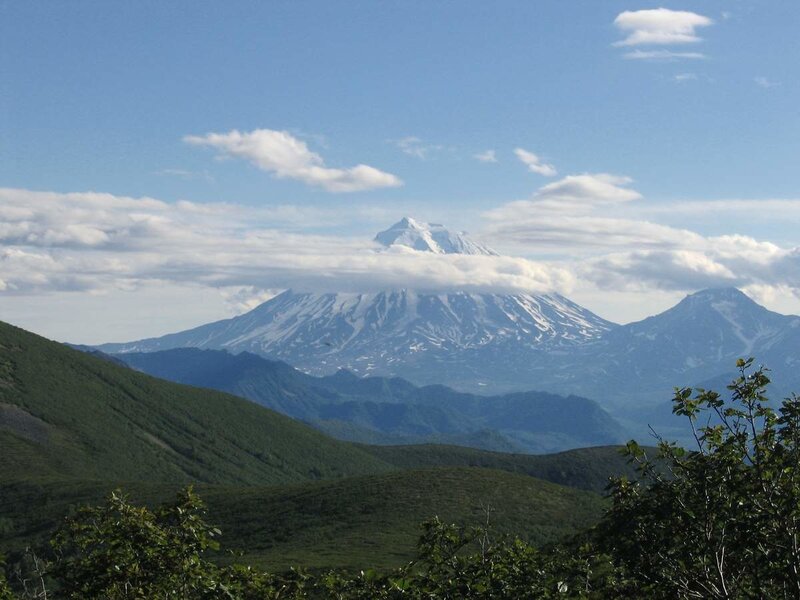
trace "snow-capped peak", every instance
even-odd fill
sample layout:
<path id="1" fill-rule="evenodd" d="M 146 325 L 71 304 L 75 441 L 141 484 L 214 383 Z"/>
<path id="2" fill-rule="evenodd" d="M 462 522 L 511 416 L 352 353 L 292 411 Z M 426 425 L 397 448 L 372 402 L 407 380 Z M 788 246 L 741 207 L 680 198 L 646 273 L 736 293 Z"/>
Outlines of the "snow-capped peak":
<path id="1" fill-rule="evenodd" d="M 420 222 L 409 217 L 405 217 L 387 229 L 375 235 L 375 241 L 387 247 L 394 245 L 402 245 L 420 251 L 430 252 L 438 254 L 463 254 L 496 256 L 497 252 L 468 238 L 464 232 L 453 233 L 440 224 Z"/>

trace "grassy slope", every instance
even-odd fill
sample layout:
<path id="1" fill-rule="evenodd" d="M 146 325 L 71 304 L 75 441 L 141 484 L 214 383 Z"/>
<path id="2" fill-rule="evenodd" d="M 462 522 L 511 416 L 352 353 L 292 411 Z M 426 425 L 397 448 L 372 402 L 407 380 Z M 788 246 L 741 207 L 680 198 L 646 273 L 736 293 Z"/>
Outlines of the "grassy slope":
<path id="1" fill-rule="evenodd" d="M 60 345 L 11 326 L 0 323 L 0 446 L 3 450 L 0 479 L 55 475 L 88 479 L 251 484 L 271 484 L 376 472 L 389 469 L 382 461 L 349 444 L 338 442 L 286 417 L 227 394 L 168 383 Z"/>
<path id="2" fill-rule="evenodd" d="M 484 451 L 456 446 L 430 445 L 410 446 L 362 446 L 363 449 L 381 460 L 403 469 L 411 469 L 438 466 L 456 467 L 461 466 L 483 467 L 521 474 L 580 489 L 602 493 L 607 485 L 609 477 L 619 475 L 635 476 L 635 472 L 617 446 L 610 446 L 586 448 L 545 455 L 512 454 Z"/>
<path id="3" fill-rule="evenodd" d="M 198 486 L 198 492 L 209 504 L 209 520 L 222 528 L 224 549 L 243 551 L 242 561 L 272 569 L 284 569 L 290 566 L 366 568 L 396 566 L 412 558 L 421 522 L 437 514 L 443 521 L 474 525 L 486 521 L 485 508 L 490 507 L 490 523 L 500 532 L 517 534 L 538 544 L 550 542 L 594 523 L 605 505 L 600 495 L 559 486 L 525 476 L 487 469 L 461 467 L 402 471 L 379 475 L 274 487 Z M 98 502 L 108 491 L 109 484 L 95 482 L 42 484 L 20 483 L 4 487 L 0 500 L 0 551 L 18 550 L 31 540 L 45 540 L 55 523 L 75 505 Z M 132 500 L 153 504 L 173 498 L 176 488 L 167 484 L 122 484 L 122 488 L 132 492 Z"/>

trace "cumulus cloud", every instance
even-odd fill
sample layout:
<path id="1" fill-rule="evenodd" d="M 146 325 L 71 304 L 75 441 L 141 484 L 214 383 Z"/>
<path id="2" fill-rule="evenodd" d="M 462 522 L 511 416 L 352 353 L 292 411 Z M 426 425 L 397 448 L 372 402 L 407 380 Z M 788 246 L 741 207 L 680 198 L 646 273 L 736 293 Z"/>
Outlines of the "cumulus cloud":
<path id="1" fill-rule="evenodd" d="M 484 214 L 488 223 L 484 235 L 491 244 L 529 256 L 548 257 L 551 263 L 567 267 L 582 284 L 606 291 L 644 292 L 649 290 L 690 291 L 713 286 L 759 287 L 763 290 L 783 287 L 800 292 L 800 248 L 784 248 L 770 242 L 743 235 L 705 236 L 691 230 L 667 225 L 636 216 L 649 213 L 638 205 L 643 197 L 630 187 L 630 178 L 604 174 L 586 174 L 567 177 L 541 188 L 528 200 L 511 202 Z M 683 205 L 688 207 L 688 215 L 728 209 L 726 203 L 715 201 L 657 207 L 648 214 L 657 217 L 665 211 L 680 212 Z M 795 211 L 800 210 L 800 202 L 788 200 L 772 200 L 767 205 Z M 752 211 L 757 201 L 732 201 L 732 211 Z"/>
<path id="2" fill-rule="evenodd" d="M 153 198 L 132 198 L 100 193 L 64 194 L 0 188 L 0 299 L 19 297 L 17 307 L 44 294 L 73 292 L 118 296 L 122 290 L 184 289 L 187 303 L 213 289 L 233 313 L 249 309 L 282 289 L 363 292 L 405 287 L 422 290 L 521 291 L 557 291 L 589 297 L 633 292 L 675 294 L 711 286 L 731 285 L 756 290 L 765 298 L 783 289 L 800 295 L 800 250 L 743 235 L 706 236 L 659 222 L 656 208 L 643 219 L 643 199 L 628 177 L 600 173 L 567 176 L 542 187 L 528 200 L 507 203 L 485 214 L 487 225 L 480 237 L 508 252 L 509 256 L 436 255 L 402 247 L 382 248 L 367 239 L 294 232 L 291 224 L 307 220 L 324 222 L 329 213 L 298 207 L 261 208 L 227 203 L 164 202 Z M 800 200 L 772 200 L 770 204 L 791 211 L 779 214 L 800 216 Z M 694 203 L 692 215 L 715 210 L 718 202 Z M 755 201 L 735 201 L 729 210 L 748 211 Z"/>
<path id="3" fill-rule="evenodd" d="M 473 155 L 474 158 L 480 162 L 489 163 L 497 163 L 498 161 L 495 150 L 490 149 L 483 152 L 479 153 Z"/>
<path id="4" fill-rule="evenodd" d="M 545 163 L 541 160 L 539 156 L 531 152 L 521 148 L 517 148 L 513 151 L 517 157 L 522 163 L 526 165 L 529 171 L 548 177 L 556 176 L 557 172 L 553 165 Z"/>
<path id="5" fill-rule="evenodd" d="M 646 221 L 621 217 L 608 211 L 642 198 L 641 193 L 629 187 L 633 181 L 628 177 L 604 173 L 592 174 L 570 175 L 540 188 L 531 199 L 511 202 L 485 213 L 489 223 L 486 234 L 496 241 L 515 246 L 520 250 L 550 252 L 556 251 L 577 254 L 595 252 L 600 249 L 677 246 L 687 241 L 695 242 L 700 238 L 691 232 Z"/>
<path id="6" fill-rule="evenodd" d="M 289 288 L 324 291 L 368 291 L 385 288 L 410 287 L 419 289 L 526 290 L 568 289 L 572 279 L 568 270 L 520 258 L 441 255 L 394 248 L 386 252 L 367 239 L 361 239 L 293 233 L 275 225 L 270 213 L 257 208 L 228 204 L 167 203 L 151 198 L 131 198 L 95 193 L 59 194 L 0 188 L 0 238 L 4 248 L 0 257 L 0 278 L 7 294 L 25 294 L 67 290 L 92 292 L 132 288 L 154 282 L 200 285 L 222 290 L 233 305 L 246 306 L 274 290 Z"/>
<path id="7" fill-rule="evenodd" d="M 746 236 L 721 236 L 703 239 L 696 247 L 689 246 L 658 250 L 633 251 L 603 256 L 591 260 L 582 265 L 581 274 L 602 288 L 611 289 L 652 288 L 666 290 L 694 290 L 707 287 L 736 286 L 742 288 L 760 289 L 764 295 L 766 289 L 777 288 L 792 289 L 796 295 L 800 290 L 800 249 L 783 249 L 767 242 L 762 242 Z"/>
<path id="8" fill-rule="evenodd" d="M 705 16 L 687 11 L 677 11 L 663 8 L 632 11 L 625 11 L 619 14 L 614 21 L 614 25 L 627 37 L 615 43 L 614 46 L 669 45 L 697 43 L 702 39 L 697 34 L 696 29 L 713 25 L 713 20 Z"/>
<path id="9" fill-rule="evenodd" d="M 275 177 L 298 180 L 310 185 L 320 187 L 329 192 L 353 192 L 400 186 L 403 182 L 396 176 L 365 164 L 361 164 L 345 169 L 327 167 L 321 156 L 309 149 L 306 143 L 287 132 L 267 129 L 257 129 L 250 132 L 241 132 L 234 130 L 227 133 L 209 133 L 203 136 L 185 136 L 184 141 L 192 145 L 212 147 L 220 152 L 220 156 L 241 158 L 249 161 L 260 169 L 272 173 Z"/>
<path id="10" fill-rule="evenodd" d="M 533 200 L 542 203 L 570 205 L 575 204 L 579 205 L 616 204 L 640 199 L 641 195 L 636 191 L 625 187 L 632 183 L 632 178 L 604 173 L 594 174 L 570 175 L 558 181 L 546 185 L 539 189 L 535 195 Z"/>

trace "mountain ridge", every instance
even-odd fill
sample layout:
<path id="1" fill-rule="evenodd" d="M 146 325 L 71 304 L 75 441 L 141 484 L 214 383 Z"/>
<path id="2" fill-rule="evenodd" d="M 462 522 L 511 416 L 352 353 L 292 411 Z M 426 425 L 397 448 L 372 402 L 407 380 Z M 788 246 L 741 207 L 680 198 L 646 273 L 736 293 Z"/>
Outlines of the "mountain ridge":
<path id="1" fill-rule="evenodd" d="M 158 377 L 185 384 L 209 387 L 238 395 L 308 423 L 340 439 L 376 443 L 454 443 L 487 449 L 535 452 L 550 452 L 576 447 L 620 443 L 627 439 L 627 432 L 593 401 L 575 396 L 562 397 L 540 392 L 523 392 L 498 396 L 479 396 L 456 391 L 441 385 L 418 387 L 401 378 L 367 377 L 361 378 L 343 369 L 328 377 L 315 377 L 295 370 L 284 363 L 267 360 L 247 352 L 235 355 L 223 351 L 180 348 L 150 353 L 132 353 L 116 355 L 134 368 Z"/>
<path id="2" fill-rule="evenodd" d="M 100 350 L 113 353 L 153 351 L 185 347 L 252 352 L 266 358 L 282 360 L 308 373 L 327 376 L 342 368 L 364 375 L 400 376 L 420 386 L 443 384 L 465 392 L 495 395 L 532 389 L 591 398 L 625 418 L 670 399 L 675 385 L 690 385 L 732 374 L 736 359 L 752 355 L 772 369 L 782 394 L 800 385 L 800 318 L 768 311 L 735 288 L 718 288 L 691 293 L 671 309 L 625 326 L 612 323 L 558 294 L 420 293 L 413 290 L 388 290 L 366 294 L 306 293 L 288 290 L 241 316 L 158 338 L 97 346 Z M 401 245 L 425 252 L 465 252 L 457 245 L 440 244 L 432 236 L 438 228 L 406 218 L 380 234 L 378 242 L 390 246 Z M 448 241 L 454 236 L 442 228 Z"/>

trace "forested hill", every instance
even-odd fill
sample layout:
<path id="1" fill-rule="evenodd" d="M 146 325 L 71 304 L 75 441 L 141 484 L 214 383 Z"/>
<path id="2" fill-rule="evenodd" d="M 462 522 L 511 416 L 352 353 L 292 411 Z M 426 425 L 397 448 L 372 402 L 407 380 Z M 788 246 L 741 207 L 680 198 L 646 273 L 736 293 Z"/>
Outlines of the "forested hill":
<path id="1" fill-rule="evenodd" d="M 347 443 L 338 442 L 299 422 L 232 395 L 165 382 L 54 342 L 0 322 L 0 442 L 4 456 L 0 464 L 0 479 L 54 476 L 90 479 L 259 484 L 283 483 L 379 472 L 390 468 L 383 461 Z"/>

